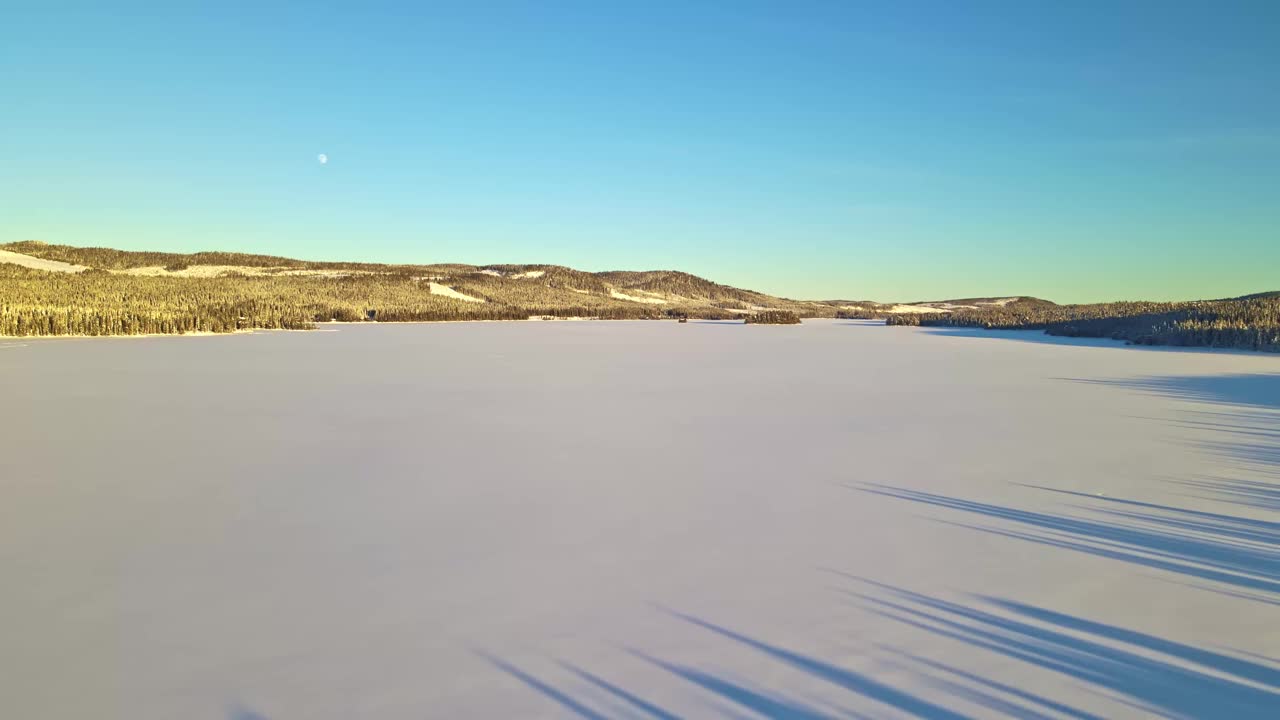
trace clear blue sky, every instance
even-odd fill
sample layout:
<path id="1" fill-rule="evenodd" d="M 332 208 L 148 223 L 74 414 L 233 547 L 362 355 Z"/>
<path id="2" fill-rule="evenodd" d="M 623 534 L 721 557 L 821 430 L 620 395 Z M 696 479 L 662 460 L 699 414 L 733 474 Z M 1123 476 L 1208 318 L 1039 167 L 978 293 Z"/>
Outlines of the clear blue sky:
<path id="1" fill-rule="evenodd" d="M 998 2 L 712 1 L 708 0 L 348 3 L 339 11 L 314 3 L 22 3 L 0 0 L 0 239 L 165 250 L 227 249 L 326 259 L 432 262 L 553 262 L 591 270 L 672 268 L 791 297 L 900 300 L 1015 293 L 1066 301 L 1224 296 L 1280 288 L 1280 2 Z"/>

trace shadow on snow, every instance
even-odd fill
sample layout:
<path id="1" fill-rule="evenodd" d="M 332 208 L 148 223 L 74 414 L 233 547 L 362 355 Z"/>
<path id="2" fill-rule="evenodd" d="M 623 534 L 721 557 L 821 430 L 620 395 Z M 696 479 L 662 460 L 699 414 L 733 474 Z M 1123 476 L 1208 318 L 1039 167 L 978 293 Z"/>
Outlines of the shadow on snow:
<path id="1" fill-rule="evenodd" d="M 969 645 L 970 653 L 993 653 L 1037 671 L 1050 673 L 1148 714 L 1176 718 L 1227 717 L 1244 719 L 1273 718 L 1280 703 L 1280 669 L 1270 661 L 1214 651 L 1008 599 L 975 595 L 963 603 L 941 599 L 844 574 L 857 585 L 845 592 L 869 611 L 903 625 Z M 742 652 L 787 667 L 842 693 L 847 702 L 874 707 L 865 716 L 878 717 L 888 710 L 896 715 L 937 720 L 985 717 L 1101 719 L 1061 699 L 1039 694 L 983 674 L 883 644 L 874 647 L 878 660 L 933 691 L 927 698 L 892 685 L 887 680 L 694 616 L 667 610 L 673 619 L 704 631 Z M 591 719 L 626 715 L 668 720 L 682 715 L 644 698 L 618 678 L 609 679 L 562 661 L 563 676 L 557 686 L 501 659 L 485 655 L 494 666 L 557 705 L 570 716 Z M 660 669 L 706 699 L 720 701 L 722 714 L 733 715 L 731 707 L 767 717 L 806 720 L 835 717 L 864 717 L 855 711 L 815 699 L 799 699 L 714 671 L 632 650 L 631 657 Z M 980 710 L 966 715 L 969 706 Z"/>
<path id="2" fill-rule="evenodd" d="M 903 488 L 871 484 L 856 488 L 871 493 L 999 520 L 1003 525 L 953 524 L 1006 537 L 1086 553 L 1254 591 L 1280 594 L 1280 523 L 1058 490 L 1045 490 L 1089 500 L 1090 506 L 1074 505 L 1089 515 L 1071 515 L 1037 512 Z"/>
<path id="3" fill-rule="evenodd" d="M 867 610 L 918 630 L 966 644 L 972 652 L 990 653 L 1066 679 L 1145 714 L 1175 718 L 1229 717 L 1246 719 L 1280 717 L 1280 666 L 1268 658 L 1204 649 L 1149 634 L 1005 598 L 974 595 L 959 603 L 854 577 L 859 588 L 847 591 Z M 1066 498 L 1063 512 L 1039 512 L 905 488 L 870 484 L 855 489 L 994 521 L 980 524 L 955 523 L 971 529 L 1166 571 L 1185 584 L 1253 601 L 1280 605 L 1280 522 L 1141 501 L 1038 487 Z M 672 618 L 734 644 L 736 648 L 821 681 L 854 701 L 905 716 L 938 720 L 971 717 L 958 708 L 980 708 L 972 717 L 1073 718 L 1095 720 L 1099 717 L 1058 698 L 1037 694 L 998 678 L 890 646 L 875 645 L 876 659 L 931 691 L 926 697 L 893 685 L 888 680 L 691 615 L 668 611 Z M 1204 476 L 1174 481 L 1205 498 L 1267 510 L 1280 508 L 1280 462 L 1280 373 L 1079 381 L 1216 406 L 1188 413 L 1174 423 L 1218 438 L 1196 441 L 1198 446 L 1256 474 L 1248 477 Z M 630 655 L 724 705 L 771 718 L 857 717 L 855 712 L 810 698 L 795 698 L 716 671 L 633 650 Z M 562 661 L 559 666 L 568 676 L 558 688 L 502 660 L 490 659 L 494 665 L 575 716 L 589 718 L 613 716 L 597 704 L 608 701 L 634 715 L 666 720 L 680 716 L 613 680 Z M 1115 346 L 1112 341 L 1059 338 L 1031 332 L 935 329 L 948 335 L 1001 336 L 1064 345 Z"/>
<path id="4" fill-rule="evenodd" d="M 1280 374 L 1261 373 L 1194 376 L 1164 376 L 1117 380 L 1072 379 L 1076 382 L 1120 388 L 1210 406 L 1206 409 L 1189 410 L 1171 424 L 1196 431 L 1206 438 L 1187 441 L 1192 446 L 1226 461 L 1223 468 L 1240 471 L 1246 477 L 1200 476 L 1175 481 L 1197 492 L 1196 497 L 1249 506 L 1271 511 L 1280 510 Z"/>
<path id="5" fill-rule="evenodd" d="M 1018 602 L 987 596 L 972 596 L 969 604 L 948 601 L 861 579 L 871 592 L 851 592 L 869 609 L 889 619 L 1079 681 L 1145 713 L 1172 718 L 1273 718 L 1280 707 L 1280 670 L 1270 664 L 1170 641 L 1162 638 Z M 1040 709 L 1081 717 L 1064 707 L 1047 705 L 1041 697 Z M 946 668 L 949 673 L 963 677 L 964 671 Z M 920 660 L 922 665 L 936 666 L 932 661 Z M 972 678 L 985 684 L 991 680 Z"/>
<path id="6" fill-rule="evenodd" d="M 1063 378 L 1075 382 L 1116 387 L 1188 401 L 1255 409 L 1280 410 L 1280 374 L 1255 373 L 1251 374 L 1235 374 L 1180 376 L 1159 376 L 1129 379 L 1087 379 Z"/>

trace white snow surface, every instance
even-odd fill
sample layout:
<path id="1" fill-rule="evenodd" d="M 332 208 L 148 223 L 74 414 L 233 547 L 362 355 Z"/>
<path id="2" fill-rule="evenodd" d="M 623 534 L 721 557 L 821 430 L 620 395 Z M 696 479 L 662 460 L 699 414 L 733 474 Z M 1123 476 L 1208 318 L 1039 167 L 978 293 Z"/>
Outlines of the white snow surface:
<path id="1" fill-rule="evenodd" d="M 491 269 L 480 269 L 479 273 L 499 277 L 507 277 L 513 279 L 531 279 L 541 277 L 546 274 L 544 270 L 533 270 L 515 273 L 505 274 L 503 272 Z"/>
<path id="2" fill-rule="evenodd" d="M 429 282 L 430 293 L 468 302 L 481 303 L 487 302 L 484 299 L 464 294 L 450 287 L 434 282 Z"/>
<path id="3" fill-rule="evenodd" d="M 887 312 L 897 314 L 932 314 L 940 312 L 949 312 L 951 308 L 940 306 L 936 307 L 932 306 L 896 304 L 884 310 Z"/>
<path id="4" fill-rule="evenodd" d="M 333 332 L 131 339 L 0 339 L 0 715 L 17 718 L 217 719 L 747 717 L 990 718 L 1275 717 L 1280 704 L 1280 356 L 1142 349 L 1041 336 L 816 320 L 784 329 L 705 322 L 341 325 Z"/>
<path id="5" fill-rule="evenodd" d="M 6 263 L 15 264 L 33 269 L 56 272 L 78 273 L 89 268 L 84 266 L 53 260 L 45 259 L 0 249 L 0 263 Z"/>
<path id="6" fill-rule="evenodd" d="M 668 300 L 657 297 L 651 297 L 629 294 L 610 288 L 610 296 L 616 299 L 620 299 L 635 302 L 647 304 L 666 304 Z"/>

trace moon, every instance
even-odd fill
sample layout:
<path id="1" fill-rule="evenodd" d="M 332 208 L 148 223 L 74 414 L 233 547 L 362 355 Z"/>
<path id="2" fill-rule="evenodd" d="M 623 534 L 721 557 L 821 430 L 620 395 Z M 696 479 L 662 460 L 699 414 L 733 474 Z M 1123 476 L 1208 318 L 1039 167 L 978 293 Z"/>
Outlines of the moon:
<path id="1" fill-rule="evenodd" d="M 317 155 L 318 162 L 322 165 L 327 164 L 328 160 L 328 156 L 323 153 Z"/>

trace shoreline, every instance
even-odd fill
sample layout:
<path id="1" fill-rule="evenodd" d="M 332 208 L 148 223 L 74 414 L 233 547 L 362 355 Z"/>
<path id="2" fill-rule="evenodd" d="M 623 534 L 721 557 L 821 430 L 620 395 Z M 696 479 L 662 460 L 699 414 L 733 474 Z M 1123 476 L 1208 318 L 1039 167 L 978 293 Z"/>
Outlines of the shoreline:
<path id="1" fill-rule="evenodd" d="M 256 328 L 223 332 L 200 331 L 183 333 L 157 333 L 96 335 L 74 334 L 48 335 L 0 335 L 0 348 L 8 345 L 8 341 L 22 342 L 33 341 L 58 340 L 62 339 L 73 340 L 107 339 L 112 340 L 158 338 L 228 337 L 232 336 L 271 332 L 313 332 L 313 329 L 271 328 Z"/>
<path id="2" fill-rule="evenodd" d="M 336 325 L 352 326 L 429 325 L 471 323 L 573 322 L 595 321 L 602 322 L 675 322 L 671 319 L 640 318 L 620 319 L 605 319 L 594 317 L 553 317 L 537 316 L 523 319 L 420 320 L 414 321 L 343 321 L 333 320 L 316 322 L 314 328 L 253 328 L 222 332 L 201 331 L 181 333 L 109 334 L 101 335 L 70 334 L 48 335 L 0 335 L 0 347 L 9 340 L 22 341 L 64 339 L 127 339 L 193 337 L 221 337 L 270 332 L 299 332 L 303 333 L 323 331 L 325 326 Z M 715 322 L 736 322 L 731 320 Z"/>
<path id="3" fill-rule="evenodd" d="M 158 333 L 127 335 L 48 335 L 16 336 L 0 335 L 0 349 L 25 346 L 32 341 L 101 339 L 116 340 L 155 338 L 209 338 L 285 332 L 307 333 L 314 332 L 337 332 L 338 328 L 327 326 L 375 326 L 486 323 L 627 322 L 676 322 L 668 318 L 605 319 L 593 317 L 574 317 L 560 318 L 536 316 L 522 320 L 502 319 L 390 321 L 344 321 L 332 320 L 315 323 L 315 327 L 308 329 L 282 328 L 256 328 L 222 332 Z M 1049 335 L 1042 330 L 1028 329 L 988 329 L 957 327 L 930 327 L 910 326 L 899 330 L 915 331 L 934 336 L 973 339 L 1017 340 L 1067 348 L 1087 348 L 1150 351 L 1169 353 L 1205 353 L 1271 357 L 1280 357 L 1280 352 L 1223 347 L 1158 345 L 1142 345 L 1111 338 L 1074 337 Z M 827 321 L 870 327 L 884 326 L 883 321 L 837 318 L 806 318 L 801 322 Z M 693 324 L 706 323 L 743 325 L 739 319 L 727 320 L 700 320 Z M 1036 338 L 1016 337 L 1023 334 Z"/>

